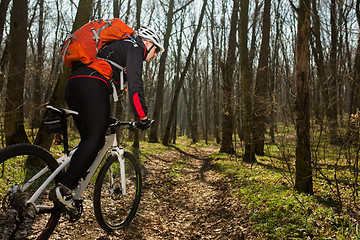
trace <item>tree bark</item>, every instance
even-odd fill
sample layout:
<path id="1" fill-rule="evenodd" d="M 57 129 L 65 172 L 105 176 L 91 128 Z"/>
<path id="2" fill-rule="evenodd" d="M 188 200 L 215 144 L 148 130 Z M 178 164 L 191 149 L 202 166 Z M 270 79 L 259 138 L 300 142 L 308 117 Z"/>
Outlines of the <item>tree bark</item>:
<path id="1" fill-rule="evenodd" d="M 329 97 L 328 90 L 326 86 L 326 77 L 324 61 L 323 49 L 321 39 L 321 35 L 320 30 L 321 26 L 319 17 L 317 9 L 316 0 L 312 0 L 313 18 L 313 34 L 315 42 L 314 43 L 315 45 L 313 51 L 314 58 L 317 68 L 317 73 L 321 88 L 322 101 L 324 105 L 323 108 L 320 107 L 319 115 L 322 116 L 324 112 L 320 109 L 327 109 L 329 108 Z M 328 110 L 325 110 L 325 113 L 328 114 Z"/>
<path id="2" fill-rule="evenodd" d="M 114 18 L 119 18 L 120 16 L 120 9 L 119 0 L 113 0 L 113 14 Z"/>
<path id="3" fill-rule="evenodd" d="M 192 56 L 197 40 L 198 35 L 202 26 L 202 21 L 204 16 L 207 3 L 207 0 L 203 0 L 203 4 L 199 19 L 199 21 L 192 40 L 186 62 L 182 73 L 179 81 L 175 88 L 174 96 L 172 101 L 171 106 L 170 112 L 165 131 L 162 142 L 165 146 L 169 144 L 170 137 L 170 133 L 172 122 L 174 121 L 175 113 L 176 106 L 180 92 L 181 89 L 185 79 L 186 74 L 190 65 L 191 56 Z"/>
<path id="4" fill-rule="evenodd" d="M 59 74 L 58 79 L 54 91 L 48 105 L 53 105 L 59 107 L 65 107 L 64 91 L 66 83 L 67 78 L 70 73 L 70 69 L 63 65 L 63 72 Z M 92 0 L 80 0 L 78 7 L 77 12 L 73 26 L 72 32 L 74 32 L 82 26 L 89 21 L 91 13 L 93 2 Z M 39 129 L 37 136 L 35 140 L 35 144 L 41 146 L 46 149 L 50 149 L 52 144 L 53 134 L 47 133 L 45 129 L 43 123 Z M 45 112 L 46 117 L 47 112 Z"/>
<path id="5" fill-rule="evenodd" d="M 130 14 L 131 4 L 131 0 L 129 0 L 128 3 L 127 10 L 125 18 L 125 21 L 124 21 L 127 25 L 128 23 L 128 22 Z"/>
<path id="6" fill-rule="evenodd" d="M 268 114 L 268 105 L 269 99 L 268 94 L 269 72 L 269 50 L 270 28 L 270 14 L 271 0 L 265 0 L 264 5 L 263 23 L 262 30 L 263 34 L 261 46 L 257 77 L 256 78 L 255 92 L 254 101 L 254 131 L 255 149 L 255 153 L 259 155 L 264 155 L 264 145 L 266 126 L 266 117 Z"/>
<path id="7" fill-rule="evenodd" d="M 217 72 L 218 66 L 218 53 L 216 50 L 217 44 L 220 44 L 215 42 L 215 22 L 214 15 L 215 1 L 213 0 L 212 3 L 212 8 L 210 18 L 211 16 L 210 23 L 210 31 L 212 46 L 212 84 L 212 91 L 213 95 L 212 99 L 212 104 L 214 123 L 214 133 L 217 145 L 218 144 L 220 144 L 221 140 L 219 130 L 219 85 L 218 70 Z"/>
<path id="8" fill-rule="evenodd" d="M 141 14 L 142 0 L 137 0 L 136 3 L 137 8 L 136 13 L 136 25 L 137 29 L 139 29 L 141 25 Z"/>
<path id="9" fill-rule="evenodd" d="M 1 43 L 3 38 L 4 24 L 5 26 L 6 15 L 9 3 L 10 3 L 10 0 L 1 0 L 0 7 L 0 45 Z"/>
<path id="10" fill-rule="evenodd" d="M 257 38 L 256 34 L 256 30 L 258 23 L 258 15 L 260 14 L 261 4 L 259 6 L 259 1 L 257 0 L 255 0 L 254 15 L 253 14 L 252 29 L 252 33 L 250 46 L 249 53 L 249 66 L 251 74 L 252 77 L 253 75 L 253 62 L 255 57 L 256 49 Z"/>
<path id="11" fill-rule="evenodd" d="M 22 1 L 18 0 L 13 2 L 11 13 L 10 28 L 10 33 L 9 52 L 10 56 L 9 61 L 9 75 L 6 94 L 5 117 L 5 127 L 6 145 L 9 145 L 21 142 L 29 142 L 28 138 L 25 132 L 23 110 L 24 100 L 23 96 L 24 92 L 25 70 L 26 64 L 27 36 L 27 24 L 28 10 L 27 1 Z"/>
<path id="12" fill-rule="evenodd" d="M 183 40 L 182 42 L 183 37 L 183 33 L 184 27 L 185 17 L 182 17 L 180 25 L 180 33 L 176 41 L 177 43 L 177 52 L 175 58 L 175 75 L 174 84 L 175 86 L 178 84 L 181 72 L 181 66 L 182 52 Z M 172 125 L 172 133 L 171 140 L 172 138 L 172 143 L 175 144 L 176 142 L 177 134 L 176 136 L 177 130 L 177 119 L 178 105 L 176 105 L 175 108 L 175 119 Z M 186 102 L 186 97 L 185 100 Z"/>
<path id="13" fill-rule="evenodd" d="M 296 154 L 296 165 L 295 188 L 297 191 L 309 194 L 313 194 L 312 169 L 311 163 L 310 140 L 310 95 L 309 72 L 309 67 L 310 53 L 309 49 L 310 33 L 310 18 L 311 0 L 299 0 L 298 17 L 298 32 L 296 44 L 296 63 L 295 70 L 296 92 L 295 110 L 296 114 L 296 131 L 297 135 Z"/>
<path id="14" fill-rule="evenodd" d="M 174 0 L 170 0 L 169 5 L 169 10 L 167 14 L 167 23 L 166 32 L 164 38 L 164 47 L 165 51 L 162 54 L 160 58 L 160 62 L 159 69 L 157 87 L 156 92 L 156 96 L 154 109 L 154 113 L 153 117 L 155 120 L 160 119 L 160 114 L 162 110 L 163 105 L 164 91 L 165 71 L 167 54 L 168 54 L 169 41 L 173 23 L 172 22 L 173 15 L 174 9 Z M 152 125 L 150 130 L 149 141 L 149 142 L 154 143 L 158 142 L 158 132 L 159 122 L 161 121 L 155 121 Z"/>
<path id="15" fill-rule="evenodd" d="M 188 111 L 190 115 L 190 119 L 191 121 L 189 123 L 191 131 L 191 135 L 192 143 L 194 143 L 198 142 L 198 116 L 199 111 L 198 107 L 199 99 L 199 83 L 198 62 L 198 55 L 197 48 L 195 45 L 195 52 L 193 60 L 194 61 L 192 74 L 193 72 L 193 77 L 189 79 L 190 81 L 189 85 L 190 87 L 189 101 L 190 101 L 189 107 L 190 109 Z"/>
<path id="16" fill-rule="evenodd" d="M 242 90 L 242 107 L 243 105 L 242 112 L 244 135 L 245 153 L 243 159 L 246 162 L 252 163 L 256 161 L 254 150 L 253 133 L 253 120 L 252 97 L 252 87 L 249 64 L 247 43 L 248 39 L 248 18 L 249 0 L 241 0 L 240 9 L 241 9 L 240 16 L 240 39 L 239 43 L 240 49 L 240 66 L 241 70 Z"/>
<path id="17" fill-rule="evenodd" d="M 354 114 L 357 107 L 358 109 L 360 105 L 359 101 L 360 97 L 359 98 L 360 84 L 360 36 L 359 34 L 358 39 L 357 47 L 356 51 L 354 67 L 355 71 L 355 76 L 354 80 L 352 84 L 352 92 L 353 97 L 352 100 L 353 104 L 351 104 L 351 108 L 350 112 Z M 360 0 L 357 0 L 356 3 L 356 12 L 357 20 L 359 28 L 360 28 Z"/>
<path id="18" fill-rule="evenodd" d="M 8 40 L 6 40 L 5 43 L 5 45 L 2 56 L 0 60 L 0 93 L 2 93 L 3 89 L 3 88 L 6 83 L 7 68 L 9 60 L 9 47 Z M 1 100 L 3 100 L 2 98 L 1 96 Z"/>
<path id="19" fill-rule="evenodd" d="M 37 51 L 36 62 L 36 66 L 34 80 L 34 112 L 32 120 L 32 127 L 35 128 L 39 128 L 41 124 L 41 112 L 42 112 L 40 108 L 41 106 L 41 101 L 43 93 L 43 87 L 41 86 L 43 70 L 44 70 L 44 50 L 43 41 L 44 27 L 43 29 L 44 23 L 44 0 L 40 0 L 39 3 L 39 15 L 38 36 Z"/>
<path id="20" fill-rule="evenodd" d="M 330 59 L 331 75 L 329 78 L 328 83 L 329 101 L 329 105 L 327 109 L 328 125 L 329 123 L 330 141 L 331 143 L 335 144 L 339 142 L 338 133 L 337 134 L 338 128 L 338 121 L 337 114 L 338 116 L 337 105 L 337 58 L 336 60 L 337 54 L 337 40 L 338 42 L 337 36 L 336 11 L 336 0 L 331 0 L 330 9 L 331 40 L 330 55 Z"/>
<path id="21" fill-rule="evenodd" d="M 235 59 L 236 45 L 236 33 L 237 29 L 239 6 L 239 0 L 233 0 L 233 7 L 230 25 L 230 30 L 228 47 L 227 56 L 226 62 L 222 62 L 221 66 L 223 78 L 223 113 L 222 140 L 221 145 L 220 152 L 223 152 L 232 154 L 235 152 L 233 144 L 232 137 L 234 127 L 233 104 L 233 80 L 236 58 Z"/>

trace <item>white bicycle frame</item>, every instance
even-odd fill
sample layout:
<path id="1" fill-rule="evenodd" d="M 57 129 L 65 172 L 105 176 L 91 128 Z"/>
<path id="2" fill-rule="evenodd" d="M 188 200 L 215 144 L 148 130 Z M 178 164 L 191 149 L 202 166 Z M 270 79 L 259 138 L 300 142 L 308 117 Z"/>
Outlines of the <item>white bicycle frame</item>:
<path id="1" fill-rule="evenodd" d="M 103 159 L 105 155 L 109 151 L 116 156 L 119 161 L 120 167 L 120 171 L 122 194 L 125 195 L 126 193 L 125 168 L 124 149 L 117 145 L 116 134 L 111 134 L 106 136 L 106 140 L 104 145 L 96 157 L 93 163 L 90 168 L 86 178 L 81 182 L 74 195 L 74 200 L 79 200 L 90 181 L 96 170 L 99 166 Z M 71 158 L 76 149 L 75 147 L 69 154 L 68 156 L 64 155 L 57 159 L 59 166 L 45 181 L 37 190 L 27 202 L 26 204 L 27 206 L 32 205 L 38 212 L 40 208 L 41 209 L 49 208 L 50 206 L 35 205 L 36 201 L 40 195 L 53 179 L 64 169 L 70 164 Z M 37 179 L 49 170 L 47 166 L 35 175 L 26 183 L 19 189 L 24 191 Z M 112 182 L 112 179 L 109 180 Z"/>

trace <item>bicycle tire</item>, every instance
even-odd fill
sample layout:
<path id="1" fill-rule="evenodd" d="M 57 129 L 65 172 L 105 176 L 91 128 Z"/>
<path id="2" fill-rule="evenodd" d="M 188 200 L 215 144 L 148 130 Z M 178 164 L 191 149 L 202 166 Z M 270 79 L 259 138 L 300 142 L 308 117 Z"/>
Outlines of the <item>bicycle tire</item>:
<path id="1" fill-rule="evenodd" d="M 50 174 L 58 167 L 58 163 L 50 153 L 42 148 L 31 144 L 15 144 L 0 150 L 0 201 L 1 206 L 0 213 L 0 239 L 48 239 L 56 227 L 61 215 L 60 211 L 48 198 L 49 191 L 53 188 L 60 178 L 61 173 L 56 177 L 40 195 L 35 204 L 47 205 L 48 209 L 37 212 L 32 206 L 26 206 L 25 204 L 33 194 Z M 32 181 L 31 185 L 23 191 L 14 186 L 23 186 L 35 173 L 47 166 L 50 170 L 40 177 Z M 17 228 L 16 225 L 23 218 L 22 222 Z M 17 189 L 11 192 L 10 188 Z"/>
<path id="2" fill-rule="evenodd" d="M 116 156 L 112 155 L 109 156 L 99 172 L 95 185 L 94 192 L 94 201 L 93 201 L 96 220 L 101 228 L 108 232 L 126 227 L 128 226 L 134 217 L 138 208 L 141 196 L 142 179 L 140 167 L 134 155 L 125 151 L 124 156 L 125 160 L 126 178 L 126 195 L 122 194 L 119 169 L 119 162 Z M 110 184 L 109 177 L 111 173 L 113 177 L 113 184 Z"/>

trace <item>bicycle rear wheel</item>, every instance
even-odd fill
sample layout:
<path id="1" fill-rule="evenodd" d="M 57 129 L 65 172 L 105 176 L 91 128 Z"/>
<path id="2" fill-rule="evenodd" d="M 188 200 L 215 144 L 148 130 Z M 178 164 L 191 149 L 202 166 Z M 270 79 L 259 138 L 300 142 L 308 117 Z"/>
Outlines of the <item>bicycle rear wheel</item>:
<path id="1" fill-rule="evenodd" d="M 0 213 L 0 239 L 48 239 L 54 230 L 60 218 L 60 212 L 48 198 L 49 191 L 53 188 L 60 176 L 57 176 L 40 195 L 35 204 L 43 206 L 37 212 L 33 206 L 27 206 L 26 203 L 35 192 L 57 167 L 58 163 L 47 151 L 37 146 L 29 144 L 15 144 L 0 150 L 0 202 L 1 206 Z M 41 170 L 45 171 L 40 177 L 31 179 L 36 174 Z"/>
<path id="2" fill-rule="evenodd" d="M 140 201 L 142 181 L 140 168 L 135 157 L 129 152 L 124 152 L 125 166 L 126 192 L 123 196 L 122 189 L 120 171 L 120 165 L 117 157 L 112 155 L 108 157 L 105 163 L 101 169 L 97 178 L 94 191 L 94 210 L 97 221 L 103 230 L 110 232 L 117 229 L 120 229 L 128 225 L 134 217 Z"/>

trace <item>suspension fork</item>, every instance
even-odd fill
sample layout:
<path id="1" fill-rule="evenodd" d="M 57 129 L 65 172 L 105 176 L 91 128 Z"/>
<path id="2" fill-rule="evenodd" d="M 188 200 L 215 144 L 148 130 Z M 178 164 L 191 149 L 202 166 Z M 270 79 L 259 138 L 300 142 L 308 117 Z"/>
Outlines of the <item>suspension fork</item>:
<path id="1" fill-rule="evenodd" d="M 123 148 L 121 147 L 117 147 L 113 149 L 112 152 L 117 158 L 119 162 L 120 166 L 120 172 L 121 184 L 122 194 L 125 195 L 126 195 L 126 184 L 125 167 L 125 163 L 124 152 L 125 152 Z M 110 176 L 110 183 L 113 183 L 113 178 L 114 177 Z"/>

